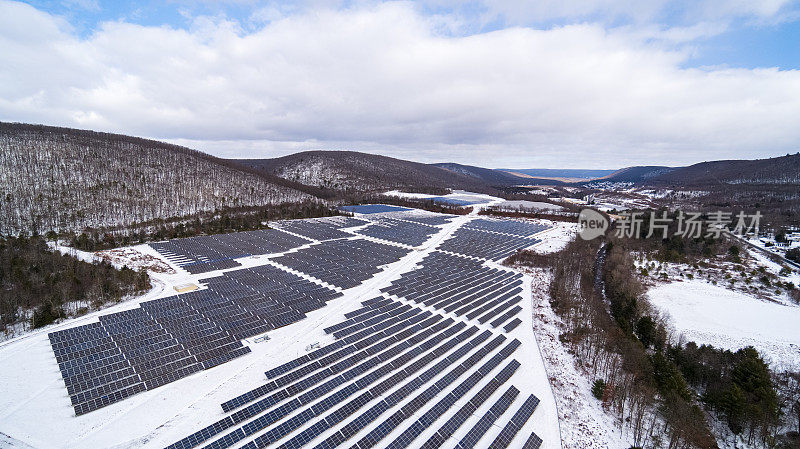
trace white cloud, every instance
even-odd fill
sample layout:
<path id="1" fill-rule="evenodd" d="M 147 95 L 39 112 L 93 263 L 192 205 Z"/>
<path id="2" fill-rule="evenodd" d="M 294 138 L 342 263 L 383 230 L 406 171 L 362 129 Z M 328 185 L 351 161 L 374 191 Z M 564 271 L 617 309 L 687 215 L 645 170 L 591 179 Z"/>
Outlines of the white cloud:
<path id="1" fill-rule="evenodd" d="M 198 18 L 188 30 L 108 22 L 86 39 L 78 38 L 61 20 L 22 4 L 1 2 L 0 13 L 0 119 L 91 128 L 179 141 L 227 157 L 265 157 L 305 149 L 359 149 L 429 162 L 450 160 L 489 166 L 612 167 L 646 163 L 675 165 L 721 158 L 753 158 L 798 151 L 800 131 L 795 122 L 800 110 L 800 72 L 774 69 L 682 69 L 691 47 L 675 47 L 698 33 L 713 32 L 713 25 L 673 30 L 660 28 L 642 34 L 629 29 L 605 30 L 601 25 L 581 24 L 543 30 L 515 28 L 463 37 L 446 37 L 439 34 L 440 19 L 420 15 L 412 4 L 396 3 L 360 6 L 344 10 L 323 9 L 286 16 L 275 15 L 259 31 L 247 33 L 233 20 Z"/>

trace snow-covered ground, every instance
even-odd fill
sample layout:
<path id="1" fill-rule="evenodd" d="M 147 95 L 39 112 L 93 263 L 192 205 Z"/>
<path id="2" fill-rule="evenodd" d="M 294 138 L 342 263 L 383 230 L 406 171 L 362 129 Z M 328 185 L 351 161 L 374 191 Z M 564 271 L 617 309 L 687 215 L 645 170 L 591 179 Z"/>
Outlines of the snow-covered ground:
<path id="1" fill-rule="evenodd" d="M 192 275 L 169 262 L 147 245 L 136 246 L 134 251 L 121 251 L 114 255 L 114 264 L 127 264 L 155 257 L 172 269 L 151 273 L 158 285 L 148 294 L 96 312 L 34 331 L 0 344 L 0 447 L 73 448 L 104 448 L 163 447 L 223 417 L 219 404 L 264 383 L 264 370 L 305 354 L 308 344 L 329 344 L 333 338 L 322 330 L 344 320 L 344 313 L 360 308 L 360 302 L 382 294 L 380 290 L 409 270 L 458 228 L 476 217 L 474 212 L 467 216 L 460 216 L 443 225 L 427 242 L 360 285 L 343 291 L 344 296 L 331 301 L 326 307 L 309 313 L 305 320 L 269 332 L 269 340 L 257 343 L 252 338 L 243 341 L 253 352 L 211 369 L 203 371 L 81 416 L 75 416 L 47 337 L 48 332 L 98 321 L 99 315 L 136 307 L 142 301 L 175 294 L 173 287 L 189 283 L 201 285 L 199 280 L 219 275 L 222 271 Z M 521 447 L 528 435 L 534 430 L 544 441 L 542 448 L 550 449 L 561 448 L 556 403 L 551 391 L 541 352 L 533 332 L 533 303 L 527 288 L 523 300 L 523 323 L 509 334 L 524 343 L 513 355 L 522 365 L 506 385 L 515 385 L 522 393 L 509 410 L 490 430 L 483 441 L 491 441 L 520 405 L 528 394 L 534 393 L 541 401 L 532 417 L 518 434 L 511 447 Z M 478 410 L 444 446 L 451 448 L 500 395 L 500 391 Z M 269 255 L 237 259 L 243 266 L 236 269 L 274 263 Z M 86 253 L 78 255 L 88 260 L 97 256 Z M 457 410 L 458 405 L 446 413 L 445 420 Z M 535 280 L 527 276 L 524 281 L 526 286 Z M 479 325 L 483 329 L 497 331 L 487 325 Z M 552 239 L 560 241 L 559 233 L 554 233 Z M 418 441 L 424 441 L 428 434 L 424 433 Z M 394 432 L 384 443 L 393 440 Z M 546 242 L 551 237 L 543 233 Z"/>
<path id="2" fill-rule="evenodd" d="M 676 331 L 682 334 L 686 340 L 732 350 L 736 350 L 746 346 L 753 346 L 770 359 L 771 365 L 800 367 L 800 307 L 761 300 L 748 294 L 713 285 L 701 280 L 688 280 L 659 285 L 649 290 L 648 297 L 652 304 L 668 314 Z"/>
<path id="3" fill-rule="evenodd" d="M 775 241 L 774 235 L 751 235 L 747 237 L 747 242 L 763 250 L 781 257 L 786 257 L 786 252 L 791 249 L 800 247 L 800 241 L 793 240 L 780 244 Z"/>
<path id="4" fill-rule="evenodd" d="M 546 220 L 532 220 L 537 222 L 551 227 L 536 236 L 543 241 L 530 248 L 538 253 L 547 254 L 559 251 L 565 247 L 570 241 L 574 239 L 577 233 L 578 227 L 578 223 Z"/>
<path id="5" fill-rule="evenodd" d="M 453 190 L 450 194 L 444 195 L 436 195 L 402 192 L 398 190 L 394 190 L 383 193 L 384 195 L 402 198 L 415 199 L 443 198 L 447 199 L 474 202 L 471 206 L 490 205 L 494 205 L 505 201 L 501 198 L 488 195 L 460 190 Z"/>
<path id="6" fill-rule="evenodd" d="M 534 210 L 549 211 L 563 211 L 565 207 L 555 204 L 537 201 L 517 200 L 513 201 L 504 201 L 496 205 L 497 208 L 504 209 L 517 209 L 521 208 Z"/>
<path id="7" fill-rule="evenodd" d="M 612 415 L 604 410 L 601 403 L 592 396 L 589 375 L 577 364 L 575 359 L 559 339 L 560 333 L 560 319 L 550 307 L 548 291 L 550 275 L 542 270 L 532 270 L 532 279 L 533 329 L 542 354 L 557 404 L 562 444 L 563 448 L 598 449 L 625 449 L 631 447 L 632 443 L 631 439 L 621 433 L 620 428 Z"/>

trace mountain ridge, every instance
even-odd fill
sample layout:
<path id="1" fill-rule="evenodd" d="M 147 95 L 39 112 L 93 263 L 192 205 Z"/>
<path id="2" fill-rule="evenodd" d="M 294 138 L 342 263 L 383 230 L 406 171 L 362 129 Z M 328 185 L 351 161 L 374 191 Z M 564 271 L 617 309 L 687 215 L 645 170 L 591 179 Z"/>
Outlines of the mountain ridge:
<path id="1" fill-rule="evenodd" d="M 301 152 L 281 157 L 268 159 L 232 159 L 237 163 L 259 171 L 313 187 L 343 191 L 385 190 L 398 189 L 438 190 L 451 188 L 484 190 L 486 186 L 482 183 L 465 175 L 448 171 L 433 165 L 399 159 L 375 154 L 347 151 L 314 150 Z"/>
<path id="2" fill-rule="evenodd" d="M 0 233 L 43 231 L 82 231 L 86 228 L 112 227 L 233 208 L 250 207 L 288 203 L 356 200 L 364 195 L 394 189 L 440 194 L 450 189 L 461 189 L 500 196 L 511 187 L 539 184 L 544 185 L 589 186 L 597 182 L 625 182 L 640 186 L 687 188 L 741 185 L 786 187 L 800 184 L 800 153 L 765 159 L 708 161 L 684 167 L 644 166 L 626 167 L 602 178 L 575 183 L 519 176 L 504 171 L 449 162 L 427 164 L 373 154 L 348 151 L 307 151 L 270 159 L 223 159 L 192 149 L 154 140 L 124 135 L 41 125 L 0 122 L 0 162 L 5 169 L 0 172 Z"/>
<path id="3" fill-rule="evenodd" d="M 224 209 L 318 200 L 313 196 L 289 186 L 285 180 L 273 179 L 242 169 L 227 161 L 192 149 L 153 140 L 123 135 L 41 125 L 0 122 L 0 177 L 0 192 L 3 200 L 0 204 L 0 233 L 82 231 L 87 228 L 115 227 Z"/>

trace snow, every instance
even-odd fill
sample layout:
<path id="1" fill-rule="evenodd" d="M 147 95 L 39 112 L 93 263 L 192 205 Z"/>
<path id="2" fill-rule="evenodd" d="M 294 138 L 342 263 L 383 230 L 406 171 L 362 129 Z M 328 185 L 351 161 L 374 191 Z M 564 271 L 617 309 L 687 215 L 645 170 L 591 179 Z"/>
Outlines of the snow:
<path id="1" fill-rule="evenodd" d="M 78 250 L 74 248 L 63 245 L 59 242 L 48 242 L 48 246 L 54 251 L 57 251 L 64 255 L 68 255 L 73 257 L 84 262 L 91 263 L 97 263 L 101 261 L 99 257 L 95 255 L 95 253 Z"/>
<path id="2" fill-rule="evenodd" d="M 564 207 L 555 204 L 537 201 L 517 200 L 513 201 L 505 201 L 496 205 L 496 207 L 503 209 L 519 209 L 517 208 L 533 209 L 551 211 L 559 211 L 564 210 Z"/>
<path id="3" fill-rule="evenodd" d="M 688 341 L 694 341 L 699 344 L 709 344 L 734 351 L 747 346 L 753 346 L 769 360 L 773 366 L 784 365 L 800 368 L 800 307 L 761 300 L 753 296 L 706 283 L 700 279 L 659 285 L 649 290 L 648 297 L 652 305 L 669 314 L 673 327 Z"/>
<path id="4" fill-rule="evenodd" d="M 175 270 L 165 263 L 159 258 L 147 253 L 146 248 L 151 248 L 147 245 L 137 245 L 139 246 L 113 249 L 95 252 L 95 256 L 110 263 L 116 267 L 125 266 L 137 271 L 144 269 L 151 272 L 173 274 Z"/>
<path id="5" fill-rule="evenodd" d="M 553 192 L 557 190 L 556 189 L 543 187 L 537 187 L 539 188 L 528 190 L 526 193 L 533 195 L 544 195 L 544 196 L 548 195 Z"/>
<path id="6" fill-rule="evenodd" d="M 383 193 L 387 196 L 393 196 L 401 198 L 416 199 L 424 199 L 439 198 L 471 202 L 475 203 L 474 206 L 485 205 L 495 205 L 504 201 L 502 198 L 494 197 L 489 195 L 459 190 L 453 190 L 450 194 L 444 195 L 434 195 L 415 193 L 402 192 L 398 190 L 394 190 Z"/>
<path id="7" fill-rule="evenodd" d="M 626 449 L 632 446 L 632 440 L 623 435 L 614 417 L 603 409 L 601 402 L 592 396 L 589 375 L 578 365 L 575 358 L 559 340 L 561 321 L 550 306 L 548 293 L 550 274 L 538 269 L 533 271 L 532 296 L 533 318 L 532 322 L 539 348 L 544 356 L 544 361 L 554 396 L 557 402 L 562 444 L 564 448 L 599 449 Z"/>
<path id="8" fill-rule="evenodd" d="M 191 283 L 204 287 L 198 280 L 212 277 L 228 270 L 192 275 L 166 260 L 146 244 L 113 253 L 114 264 L 128 264 L 155 257 L 171 270 L 150 271 L 155 287 L 145 295 L 84 316 L 46 327 L 0 344 L 0 384 L 4 386 L 0 399 L 0 447 L 72 448 L 104 448 L 163 447 L 223 417 L 219 404 L 265 383 L 264 371 L 305 353 L 308 345 L 317 342 L 323 345 L 333 342 L 333 336 L 324 333 L 323 328 L 343 321 L 345 313 L 361 307 L 361 302 L 381 294 L 380 290 L 414 267 L 441 242 L 452 235 L 455 230 L 477 217 L 477 210 L 468 215 L 456 217 L 444 225 L 422 245 L 360 285 L 343 291 L 344 296 L 331 301 L 326 307 L 309 313 L 305 320 L 268 332 L 269 340 L 256 343 L 255 337 L 242 341 L 252 350 L 250 354 L 81 416 L 75 417 L 46 333 L 97 321 L 100 315 L 136 307 L 140 302 L 174 294 L 174 287 Z M 540 348 L 532 331 L 534 310 L 529 288 L 523 296 L 523 312 L 518 315 L 524 322 L 507 336 L 517 338 L 524 344 L 513 355 L 522 365 L 504 387 L 514 385 L 522 392 L 509 410 L 492 428 L 482 442 L 491 441 L 529 394 L 534 393 L 541 401 L 532 417 L 517 435 L 510 447 L 520 447 L 533 430 L 544 440 L 543 449 L 561 448 L 556 400 L 549 385 L 554 369 L 545 365 L 548 347 Z M 501 387 L 456 433 L 455 438 L 460 438 L 503 392 Z M 274 254 L 237 259 L 243 266 L 236 269 L 268 264 L 293 272 L 271 260 Z M 73 253 L 84 260 L 97 260 L 95 254 L 58 248 Z M 442 424 L 463 403 L 463 399 L 440 419 Z M 562 241 L 561 233 L 556 232 L 551 235 L 543 234 L 540 238 Z M 525 287 L 542 279 L 525 276 Z M 381 444 L 390 442 L 398 432 L 388 436 Z M 468 396 L 473 394 L 489 379 L 485 379 Z M 302 273 L 304 278 L 317 282 L 322 282 Z M 446 446 L 450 447 L 458 440 L 450 439 Z M 42 423 L 47 423 L 47 431 L 42 433 Z M 486 325 L 478 325 L 483 329 L 496 330 Z M 487 261 L 493 267 L 509 269 Z M 403 430 L 410 424 L 410 420 L 398 430 Z M 425 432 L 418 441 L 430 435 Z"/>
<path id="9" fill-rule="evenodd" d="M 780 246 L 774 241 L 774 236 L 756 235 L 749 235 L 746 239 L 742 239 L 747 243 L 763 251 L 784 259 L 785 259 L 786 253 L 789 249 L 796 248 L 800 245 L 797 241 L 790 241 L 784 246 Z M 793 268 L 797 268 L 799 264 L 794 264 Z M 768 260 L 767 258 L 760 254 L 763 259 Z M 770 246 L 766 246 L 769 242 Z M 787 263 L 788 265 L 792 263 Z"/>
<path id="10" fill-rule="evenodd" d="M 427 199 L 436 197 L 437 195 L 426 194 L 418 193 L 406 192 L 402 192 L 398 190 L 393 190 L 383 193 L 387 196 L 392 196 L 401 198 L 420 199 Z"/>
<path id="11" fill-rule="evenodd" d="M 532 220 L 538 223 L 550 226 L 550 228 L 536 235 L 541 241 L 530 248 L 537 253 L 546 254 L 553 253 L 561 250 L 576 236 L 578 229 L 578 223 L 544 220 Z"/>

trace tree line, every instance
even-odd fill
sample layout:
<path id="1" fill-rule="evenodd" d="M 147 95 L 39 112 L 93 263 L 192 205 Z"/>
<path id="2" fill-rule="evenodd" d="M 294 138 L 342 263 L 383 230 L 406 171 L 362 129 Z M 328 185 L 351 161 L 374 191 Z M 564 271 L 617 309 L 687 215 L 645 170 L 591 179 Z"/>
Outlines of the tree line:
<path id="1" fill-rule="evenodd" d="M 117 270 L 107 262 L 88 263 L 71 256 L 52 251 L 43 236 L 20 237 L 0 237 L 0 329 L 6 334 L 44 326 L 60 319 L 83 314 L 109 303 L 117 302 L 129 296 L 142 294 L 151 288 L 149 277 L 145 271 L 138 272 L 126 267 Z"/>
<path id="2" fill-rule="evenodd" d="M 317 202 L 307 201 L 303 202 L 222 210 L 218 212 L 197 214 L 191 217 L 178 217 L 167 220 L 160 219 L 125 228 L 96 229 L 88 228 L 79 233 L 74 232 L 60 233 L 50 232 L 45 235 L 50 239 L 67 242 L 71 247 L 85 251 L 95 251 L 136 244 L 178 238 L 256 230 L 269 228 L 268 221 L 321 217 L 339 215 L 338 211 Z"/>
<path id="3" fill-rule="evenodd" d="M 505 262 L 510 265 L 523 265 L 545 269 L 551 272 L 550 297 L 551 306 L 565 324 L 560 340 L 571 349 L 579 364 L 588 368 L 594 395 L 621 418 L 625 428 L 629 430 L 637 447 L 708 448 L 717 447 L 714 435 L 707 423 L 705 413 L 713 413 L 729 427 L 730 431 L 757 447 L 785 447 L 786 436 L 780 430 L 786 430 L 785 411 L 796 410 L 796 429 L 800 431 L 800 373 L 783 373 L 781 383 L 755 349 L 747 348 L 734 352 L 708 346 L 673 341 L 664 318 L 646 300 L 644 287 L 637 277 L 631 253 L 647 244 L 652 251 L 668 258 L 691 258 L 697 255 L 728 254 L 728 243 L 704 241 L 689 242 L 677 247 L 674 241 L 642 242 L 632 239 L 620 240 L 611 236 L 601 248 L 601 242 L 577 239 L 556 255 L 543 255 L 521 250 Z"/>

